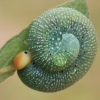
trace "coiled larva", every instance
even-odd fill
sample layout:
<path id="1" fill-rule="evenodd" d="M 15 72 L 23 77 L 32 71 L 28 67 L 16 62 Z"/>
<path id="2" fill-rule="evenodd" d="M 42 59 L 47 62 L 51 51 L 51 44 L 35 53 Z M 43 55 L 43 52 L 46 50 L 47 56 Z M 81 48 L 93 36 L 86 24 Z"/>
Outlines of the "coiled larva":
<path id="1" fill-rule="evenodd" d="M 89 69 L 93 61 L 96 54 L 97 48 L 97 38 L 96 36 L 94 27 L 87 17 L 82 14 L 79 12 L 71 8 L 67 8 L 61 7 L 59 8 L 54 8 L 47 11 L 42 14 L 33 22 L 31 27 L 30 28 L 28 39 L 29 51 L 31 52 L 32 56 L 32 60 L 26 67 L 22 69 L 17 71 L 18 74 L 23 83 L 27 85 L 29 87 L 36 90 L 46 92 L 53 92 L 58 91 L 70 86 L 80 79 Z"/>

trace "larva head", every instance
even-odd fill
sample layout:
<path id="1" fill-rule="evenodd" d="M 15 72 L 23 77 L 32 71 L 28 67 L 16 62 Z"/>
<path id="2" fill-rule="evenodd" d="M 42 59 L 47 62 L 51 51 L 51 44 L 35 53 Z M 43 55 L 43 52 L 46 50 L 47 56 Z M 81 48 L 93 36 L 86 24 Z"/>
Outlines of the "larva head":
<path id="1" fill-rule="evenodd" d="M 28 65 L 29 61 L 30 63 L 32 59 L 32 57 L 29 51 L 23 51 L 21 52 L 15 56 L 14 61 L 14 66 L 17 70 L 21 70 L 22 69 L 27 65 Z"/>
<path id="2" fill-rule="evenodd" d="M 78 56 L 81 51 L 79 46 L 84 47 L 82 44 L 84 40 L 82 38 L 88 33 L 89 35 L 88 30 L 90 30 L 91 28 L 90 34 L 95 35 L 94 30 L 94 29 L 91 23 L 84 15 L 77 11 L 70 8 L 66 8 L 60 7 L 62 8 L 57 8 L 51 9 L 47 11 L 38 17 L 33 23 L 30 29 L 29 34 L 28 40 L 29 44 L 29 49 L 31 52 L 33 57 L 34 57 L 33 59 L 37 64 L 46 69 L 52 71 L 58 71 L 64 69 L 73 63 Z M 80 44 L 81 42 L 81 45 Z"/>

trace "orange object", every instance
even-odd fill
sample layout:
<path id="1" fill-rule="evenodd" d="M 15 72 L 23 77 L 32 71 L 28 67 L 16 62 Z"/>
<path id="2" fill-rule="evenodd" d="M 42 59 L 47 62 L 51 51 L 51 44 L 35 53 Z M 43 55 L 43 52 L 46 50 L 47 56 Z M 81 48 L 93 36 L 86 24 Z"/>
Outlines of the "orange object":
<path id="1" fill-rule="evenodd" d="M 23 51 L 21 52 L 15 56 L 14 61 L 14 67 L 18 70 L 23 69 L 30 61 L 31 63 L 32 57 L 29 51 Z"/>

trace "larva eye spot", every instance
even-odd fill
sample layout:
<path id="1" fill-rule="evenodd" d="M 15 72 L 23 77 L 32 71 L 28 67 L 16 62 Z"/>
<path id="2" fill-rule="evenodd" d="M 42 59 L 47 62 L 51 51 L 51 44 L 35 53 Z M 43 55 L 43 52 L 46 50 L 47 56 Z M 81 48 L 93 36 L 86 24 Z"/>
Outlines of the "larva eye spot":
<path id="1" fill-rule="evenodd" d="M 31 62 L 32 58 L 32 57 L 29 51 L 23 51 L 21 52 L 14 57 L 14 66 L 17 70 L 21 70 L 22 69 Z"/>
<path id="2" fill-rule="evenodd" d="M 24 51 L 25 54 L 28 54 L 28 51 Z"/>

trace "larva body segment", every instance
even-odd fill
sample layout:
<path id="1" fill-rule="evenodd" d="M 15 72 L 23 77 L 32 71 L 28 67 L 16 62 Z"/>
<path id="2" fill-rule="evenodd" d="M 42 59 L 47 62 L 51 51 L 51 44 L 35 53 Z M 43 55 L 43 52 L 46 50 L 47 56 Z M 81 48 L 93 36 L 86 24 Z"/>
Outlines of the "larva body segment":
<path id="1" fill-rule="evenodd" d="M 66 8 L 62 7 L 58 8 L 51 9 L 45 12 L 41 15 L 35 20 L 30 28 L 28 40 L 29 44 L 29 51 L 31 52 L 33 61 L 24 68 L 18 71 L 18 74 L 23 83 L 30 87 L 31 88 L 41 91 L 46 92 L 53 92 L 61 90 L 73 84 L 81 78 L 89 69 L 93 61 L 96 54 L 97 48 L 97 38 L 96 36 L 94 27 L 87 17 L 82 14 L 79 12 L 71 8 Z"/>
<path id="2" fill-rule="evenodd" d="M 29 87 L 36 90 L 44 92 L 54 92 L 65 89 L 66 88 L 70 86 L 76 82 L 78 80 L 86 73 L 88 69 L 87 66 L 83 68 L 82 69 L 80 65 L 80 67 L 72 68 L 76 66 L 71 66 L 63 70 L 55 72 L 51 72 L 51 71 L 49 72 L 43 69 L 35 64 L 33 65 L 31 62 L 29 65 L 21 70 L 18 70 L 18 74 L 22 82 Z"/>

